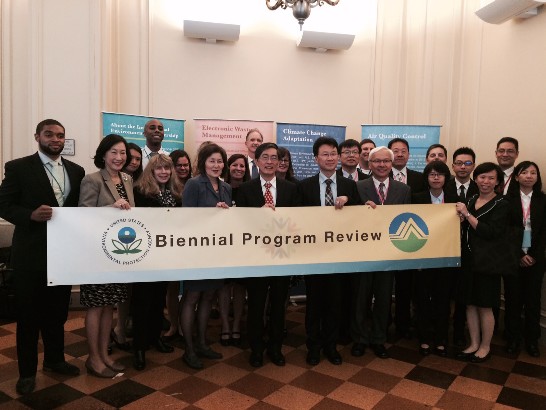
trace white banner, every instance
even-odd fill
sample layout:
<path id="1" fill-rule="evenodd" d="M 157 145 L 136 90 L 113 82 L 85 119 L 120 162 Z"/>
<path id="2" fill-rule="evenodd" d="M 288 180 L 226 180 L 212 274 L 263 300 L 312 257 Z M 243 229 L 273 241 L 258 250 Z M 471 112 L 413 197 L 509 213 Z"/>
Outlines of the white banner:
<path id="1" fill-rule="evenodd" d="M 346 207 L 342 210 L 326 207 L 280 208 L 274 211 L 267 208 L 134 208 L 126 212 L 109 207 L 97 208 L 55 208 L 52 220 L 48 222 L 48 285 L 99 283 L 136 282 L 167 280 L 262 276 L 391 270 L 453 266 L 460 264 L 460 244 L 459 223 L 454 204 L 440 205 L 398 205 L 378 207 L 374 210 L 365 206 Z"/>

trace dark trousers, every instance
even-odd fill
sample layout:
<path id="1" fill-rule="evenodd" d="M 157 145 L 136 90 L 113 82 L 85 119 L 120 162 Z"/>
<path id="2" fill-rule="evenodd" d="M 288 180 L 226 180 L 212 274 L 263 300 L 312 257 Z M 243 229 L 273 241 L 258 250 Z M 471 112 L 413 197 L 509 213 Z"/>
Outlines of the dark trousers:
<path id="1" fill-rule="evenodd" d="M 268 327 L 269 328 L 268 337 L 267 348 L 273 351 L 281 351 L 285 321 L 286 303 L 290 281 L 290 276 L 282 276 L 280 277 L 265 277 L 247 278 L 245 281 L 248 296 L 247 323 L 247 332 L 249 343 L 252 351 L 261 352 L 265 351 L 266 345 L 264 338 L 265 334 L 264 323 L 264 312 L 266 308 L 267 295 L 269 290 L 269 303 L 270 305 Z"/>
<path id="2" fill-rule="evenodd" d="M 460 292 L 461 282 L 463 272 L 461 268 L 451 268 L 449 270 L 451 278 L 450 280 L 451 292 L 451 298 L 455 300 L 455 305 L 453 315 L 453 321 L 454 339 L 464 339 L 465 334 L 466 312 L 466 305 L 461 303 L 457 302 L 457 292 Z"/>
<path id="3" fill-rule="evenodd" d="M 544 266 L 536 265 L 524 268 L 520 267 L 517 275 L 511 276 L 504 276 L 505 318 L 505 335 L 508 341 L 519 343 L 522 336 L 527 344 L 536 344 L 541 335 L 540 319 L 541 301 L 541 294 L 544 271 Z M 520 317 L 524 311 L 525 321 Z"/>
<path id="4" fill-rule="evenodd" d="M 355 292 L 353 317 L 351 323 L 351 334 L 352 338 L 355 343 L 373 344 L 382 344 L 386 342 L 386 337 L 392 299 L 392 289 L 394 276 L 393 272 L 383 271 L 385 272 L 365 272 L 354 276 L 354 288 Z M 371 327 L 367 324 L 371 318 Z"/>
<path id="5" fill-rule="evenodd" d="M 160 337 L 163 323 L 163 310 L 165 305 L 166 297 L 167 282 L 143 282 L 132 284 L 131 308 L 132 312 L 133 328 L 133 344 L 135 350 L 145 350 Z"/>
<path id="6" fill-rule="evenodd" d="M 420 343 L 431 344 L 438 346 L 447 346 L 450 310 L 450 272 L 445 269 L 425 269 L 416 273 L 416 286 L 417 320 Z"/>
<path id="7" fill-rule="evenodd" d="M 396 328 L 396 332 L 400 334 L 405 334 L 410 330 L 411 324 L 411 304 L 413 293 L 413 289 L 415 270 L 407 270 L 403 271 L 395 271 L 395 315 L 394 320 Z"/>
<path id="8" fill-rule="evenodd" d="M 51 363 L 58 363 L 64 361 L 64 325 L 67 319 L 71 290 L 71 286 L 47 286 L 47 275 L 45 271 L 34 271 L 18 270 L 14 272 L 17 314 L 17 326 L 16 337 L 19 373 L 21 377 L 30 377 L 36 375 L 38 356 L 38 339 L 41 332 L 44 349 L 44 362 Z"/>
<path id="9" fill-rule="evenodd" d="M 341 308 L 341 300 L 342 296 L 341 287 L 341 274 L 325 274 L 321 275 L 309 275 L 305 276 L 306 290 L 306 314 L 305 321 L 307 340 L 306 342 L 308 349 L 319 349 L 322 347 L 328 349 L 335 348 L 339 333 L 339 324 Z"/>

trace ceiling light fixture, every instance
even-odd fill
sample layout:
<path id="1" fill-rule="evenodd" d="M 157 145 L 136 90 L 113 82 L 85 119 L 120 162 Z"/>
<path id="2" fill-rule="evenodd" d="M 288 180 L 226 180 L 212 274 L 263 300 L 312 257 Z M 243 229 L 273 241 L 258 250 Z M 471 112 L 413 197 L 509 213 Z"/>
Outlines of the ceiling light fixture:
<path id="1" fill-rule="evenodd" d="M 302 27 L 305 21 L 309 16 L 312 8 L 317 6 L 321 6 L 325 3 L 334 6 L 338 4 L 340 0 L 278 0 L 273 4 L 273 0 L 266 0 L 267 7 L 271 10 L 275 10 L 280 7 L 285 10 L 288 7 L 293 9 L 293 15 L 298 21 L 300 25 L 300 30 L 302 30 Z"/>

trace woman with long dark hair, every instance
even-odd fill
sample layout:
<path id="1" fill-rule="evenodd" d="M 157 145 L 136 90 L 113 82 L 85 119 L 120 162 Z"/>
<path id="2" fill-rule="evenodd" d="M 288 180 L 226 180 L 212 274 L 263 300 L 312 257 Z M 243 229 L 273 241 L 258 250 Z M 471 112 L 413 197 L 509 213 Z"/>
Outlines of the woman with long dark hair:
<path id="1" fill-rule="evenodd" d="M 546 265 L 545 257 L 546 239 L 546 196 L 542 191 L 542 184 L 539 167 L 536 163 L 529 161 L 523 161 L 515 167 L 513 174 L 515 182 L 513 191 L 507 192 L 511 207 L 511 220 L 516 232 L 515 239 L 519 252 L 519 265 L 516 276 L 504 276 L 505 315 L 505 334 L 507 341 L 506 349 L 509 354 L 518 353 L 523 338 L 527 353 L 533 357 L 540 357 L 538 342 L 541 336 L 540 318 L 542 282 Z M 525 314 L 522 322 L 522 313 Z"/>
<path id="2" fill-rule="evenodd" d="M 478 186 L 479 193 L 468 200 L 468 205 L 458 201 L 456 208 L 462 223 L 462 275 L 461 287 L 458 297 L 460 303 L 466 304 L 466 314 L 470 337 L 470 345 L 455 356 L 459 359 L 479 363 L 486 361 L 491 357 L 490 345 L 495 323 L 493 308 L 500 307 L 501 275 L 513 273 L 516 266 L 516 258 L 512 255 L 509 236 L 509 216 L 510 206 L 507 200 L 496 191 L 503 181 L 503 173 L 499 166 L 489 161 L 477 166 L 473 174 L 474 179 Z"/>

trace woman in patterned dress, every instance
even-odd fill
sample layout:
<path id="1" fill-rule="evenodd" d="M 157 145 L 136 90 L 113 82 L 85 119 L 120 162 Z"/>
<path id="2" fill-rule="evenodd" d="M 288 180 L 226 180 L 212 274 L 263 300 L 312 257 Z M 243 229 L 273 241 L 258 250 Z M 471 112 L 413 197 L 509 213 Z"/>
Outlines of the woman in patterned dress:
<path id="1" fill-rule="evenodd" d="M 101 141 L 96 151 L 94 163 L 100 170 L 95 173 L 87 175 L 82 181 L 80 191 L 79 206 L 90 207 L 97 207 L 110 206 L 123 210 L 127 210 L 134 206 L 132 177 L 120 171 L 131 162 L 127 143 L 123 137 L 113 134 L 109 134 Z M 90 284 L 80 286 L 81 305 L 88 307 L 85 322 L 89 351 L 89 356 L 85 364 L 89 373 L 98 377 L 111 378 L 119 372 L 125 370 L 123 366 L 109 357 L 108 352 L 114 304 L 127 300 L 127 284 Z"/>

